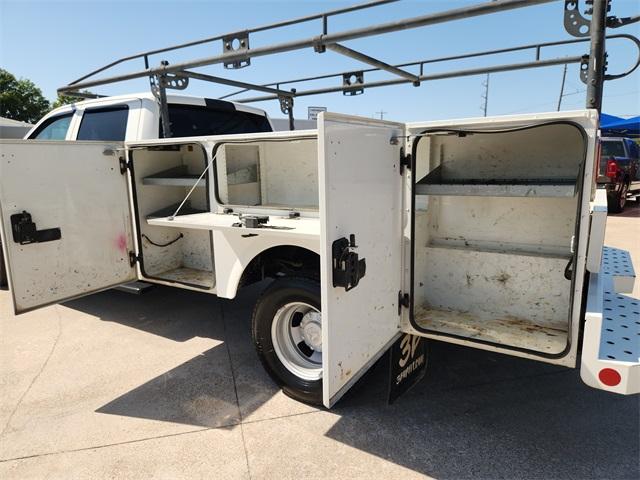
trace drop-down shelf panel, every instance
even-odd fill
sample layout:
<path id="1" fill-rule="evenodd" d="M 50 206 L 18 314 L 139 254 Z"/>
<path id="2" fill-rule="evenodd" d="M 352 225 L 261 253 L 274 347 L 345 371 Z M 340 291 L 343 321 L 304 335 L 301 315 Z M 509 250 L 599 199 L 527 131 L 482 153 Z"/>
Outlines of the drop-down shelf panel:
<path id="1" fill-rule="evenodd" d="M 180 204 L 178 203 L 165 207 L 152 213 L 146 215 L 146 219 L 166 218 L 173 215 Z M 205 213 L 206 211 L 198 208 L 194 208 L 188 200 L 178 212 L 177 216 Z"/>

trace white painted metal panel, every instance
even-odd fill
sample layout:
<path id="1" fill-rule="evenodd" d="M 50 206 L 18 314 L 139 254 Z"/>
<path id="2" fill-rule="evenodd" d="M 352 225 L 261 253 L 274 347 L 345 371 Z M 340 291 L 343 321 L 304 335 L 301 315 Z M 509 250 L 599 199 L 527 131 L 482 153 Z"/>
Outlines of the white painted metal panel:
<path id="1" fill-rule="evenodd" d="M 0 196 L 3 250 L 8 267 L 10 289 L 13 295 L 15 311 L 19 313 L 128 282 L 136 278 L 135 269 L 130 266 L 129 251 L 135 250 L 134 245 L 126 175 L 121 175 L 117 154 L 112 150 L 119 145 L 91 142 L 62 142 L 4 141 L 0 144 Z M 59 240 L 21 245 L 13 240 L 10 216 L 25 211 L 29 212 L 38 230 L 58 227 L 62 233 Z M 104 154 L 106 146 L 111 149 L 111 154 Z"/>
<path id="2" fill-rule="evenodd" d="M 580 374 L 583 381 L 591 387 L 623 394 L 640 394 L 640 344 L 637 339 L 640 334 L 640 300 L 616 293 L 613 275 L 603 265 L 599 274 L 590 273 L 584 328 L 584 332 Z M 607 373 L 618 377 L 618 383 L 607 381 Z"/>
<path id="3" fill-rule="evenodd" d="M 589 234 L 589 241 L 587 253 L 587 261 L 586 266 L 588 272 L 595 273 L 599 273 L 602 262 L 603 249 L 606 227 L 606 223 L 608 210 L 607 205 L 606 190 L 602 189 L 598 189 L 595 194 L 594 201 L 590 203 L 591 217 L 591 224 Z"/>
<path id="4" fill-rule="evenodd" d="M 334 404 L 387 348 L 399 332 L 398 295 L 401 285 L 402 261 L 402 177 L 399 173 L 399 163 L 402 138 L 397 141 L 391 139 L 403 136 L 403 126 L 399 124 L 321 112 L 319 119 L 319 177 L 321 232 L 320 238 L 323 329 L 323 403 L 328 407 Z M 366 274 L 353 290 L 332 287 L 332 242 L 343 237 L 349 238 L 349 234 L 355 234 L 358 255 L 366 260 Z"/>

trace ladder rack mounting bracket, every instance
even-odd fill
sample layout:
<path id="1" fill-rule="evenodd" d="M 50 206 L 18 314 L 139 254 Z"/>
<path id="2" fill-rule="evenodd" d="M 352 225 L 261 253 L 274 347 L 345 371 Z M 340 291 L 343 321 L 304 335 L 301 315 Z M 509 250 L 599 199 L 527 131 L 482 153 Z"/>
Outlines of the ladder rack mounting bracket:
<path id="1" fill-rule="evenodd" d="M 167 73 L 160 76 L 160 81 L 163 87 L 169 89 L 179 90 L 183 90 L 187 88 L 189 83 L 189 78 L 185 74 L 179 73 Z"/>
<path id="2" fill-rule="evenodd" d="M 294 100 L 292 96 L 284 96 L 284 95 L 278 97 L 280 105 L 281 112 L 284 114 L 289 114 L 289 113 L 292 109 L 293 108 Z"/>
<path id="3" fill-rule="evenodd" d="M 223 54 L 232 54 L 247 53 L 247 57 L 231 61 L 224 61 L 224 68 L 229 69 L 240 69 L 249 66 L 251 62 L 248 54 L 249 48 L 249 32 L 242 32 L 229 35 L 222 38 L 223 48 Z"/>
<path id="4" fill-rule="evenodd" d="M 579 0 L 565 0 L 564 5 L 564 26 L 566 31 L 571 35 L 575 37 L 588 37 L 590 34 L 591 26 L 591 22 L 582 16 L 579 10 Z"/>
<path id="5" fill-rule="evenodd" d="M 364 84 L 364 71 L 352 71 L 354 72 L 343 73 L 343 95 L 353 96 L 363 94 L 365 89 L 361 86 Z"/>
<path id="6" fill-rule="evenodd" d="M 580 64 L 580 77 L 581 81 L 585 84 L 587 84 L 588 80 L 589 59 L 589 55 L 583 55 Z"/>

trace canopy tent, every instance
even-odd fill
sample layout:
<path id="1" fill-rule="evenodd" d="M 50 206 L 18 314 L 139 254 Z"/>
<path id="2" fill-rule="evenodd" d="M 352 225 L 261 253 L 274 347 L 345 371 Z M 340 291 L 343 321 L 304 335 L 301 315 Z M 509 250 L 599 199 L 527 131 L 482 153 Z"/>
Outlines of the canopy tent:
<path id="1" fill-rule="evenodd" d="M 633 137 L 635 138 L 640 137 L 640 116 L 633 117 L 628 119 L 624 119 L 610 115 L 602 114 L 601 117 L 601 128 L 603 135 L 610 136 L 618 136 Z"/>

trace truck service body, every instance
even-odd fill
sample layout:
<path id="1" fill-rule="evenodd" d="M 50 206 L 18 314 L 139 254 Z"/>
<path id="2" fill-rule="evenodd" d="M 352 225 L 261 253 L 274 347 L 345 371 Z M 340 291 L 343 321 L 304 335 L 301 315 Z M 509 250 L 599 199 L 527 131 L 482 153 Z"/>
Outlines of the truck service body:
<path id="1" fill-rule="evenodd" d="M 640 392 L 639 323 L 638 305 L 616 293 L 630 292 L 635 278 L 627 252 L 603 247 L 606 207 L 604 191 L 595 191 L 598 112 L 582 111 L 417 123 L 397 123 L 322 112 L 316 130 L 252 133 L 118 142 L 78 141 L 1 141 L 0 175 L 3 245 L 16 314 L 139 279 L 233 299 L 241 286 L 266 277 L 275 278 L 257 302 L 253 320 L 253 337 L 262 363 L 288 394 L 303 401 L 332 406 L 378 358 L 394 344 L 400 349 L 398 379 L 426 366 L 424 351 L 416 346 L 416 338 L 439 340 L 570 367 L 580 366 L 582 379 L 593 387 L 626 394 Z"/>

